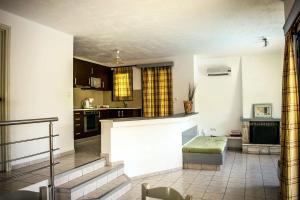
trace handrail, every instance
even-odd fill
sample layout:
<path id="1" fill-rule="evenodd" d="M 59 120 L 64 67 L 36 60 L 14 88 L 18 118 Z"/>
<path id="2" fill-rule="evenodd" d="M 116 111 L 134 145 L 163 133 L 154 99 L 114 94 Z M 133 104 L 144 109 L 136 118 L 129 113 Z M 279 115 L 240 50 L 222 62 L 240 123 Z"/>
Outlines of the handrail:
<path id="1" fill-rule="evenodd" d="M 26 142 L 38 140 L 45 139 L 49 138 L 51 136 L 46 136 L 42 137 L 39 137 L 30 139 L 20 140 L 13 142 L 4 143 L 0 143 L 0 147 L 3 146 L 11 145 L 14 144 Z M 59 135 L 60 134 L 56 134 L 51 137 L 58 137 Z"/>
<path id="2" fill-rule="evenodd" d="M 36 140 L 45 139 L 49 139 L 49 144 L 48 151 L 45 151 L 18 158 L 7 160 L 0 162 L 0 164 L 6 163 L 23 159 L 43 154 L 48 153 L 49 153 L 49 161 L 50 171 L 49 169 L 50 174 L 49 185 L 48 184 L 49 191 L 48 193 L 49 197 L 48 199 L 53 200 L 55 199 L 55 195 L 54 174 L 54 165 L 55 165 L 53 152 L 57 150 L 59 150 L 59 148 L 53 148 L 53 138 L 59 135 L 53 135 L 53 122 L 58 121 L 58 117 L 52 117 L 50 118 L 42 118 L 30 119 L 18 120 L 0 121 L 0 127 L 4 126 L 21 125 L 39 123 L 49 123 L 49 130 L 48 128 L 49 135 L 47 136 L 40 137 L 28 139 L 9 142 L 4 143 L 0 143 L 0 147 L 24 142 L 28 142 Z M 27 173 L 22 173 L 25 174 Z"/>
<path id="3" fill-rule="evenodd" d="M 30 170 L 27 171 L 27 170 L 24 172 L 20 171 L 22 172 L 15 173 L 8 177 L 0 177 L 0 181 L 4 181 L 14 179 L 25 175 L 28 174 L 44 169 L 49 168 L 47 167 L 51 167 L 51 165 L 46 165 L 44 166 Z M 54 166 L 58 164 L 60 164 L 60 162 L 54 162 L 53 165 Z"/>
<path id="4" fill-rule="evenodd" d="M 50 118 L 40 118 L 32 119 L 16 120 L 0 121 L 0 126 L 4 126 L 17 125 L 29 124 L 38 123 L 51 122 L 58 121 L 58 117 L 52 117 Z"/>
<path id="5" fill-rule="evenodd" d="M 12 162 L 28 158 L 44 154 L 49 153 L 50 153 L 51 150 L 52 152 L 55 151 L 59 150 L 59 148 L 54 148 L 56 149 L 52 149 L 50 150 L 37 153 L 26 156 L 21 157 L 13 159 L 8 160 L 1 162 L 0 163 L 1 164 Z"/>

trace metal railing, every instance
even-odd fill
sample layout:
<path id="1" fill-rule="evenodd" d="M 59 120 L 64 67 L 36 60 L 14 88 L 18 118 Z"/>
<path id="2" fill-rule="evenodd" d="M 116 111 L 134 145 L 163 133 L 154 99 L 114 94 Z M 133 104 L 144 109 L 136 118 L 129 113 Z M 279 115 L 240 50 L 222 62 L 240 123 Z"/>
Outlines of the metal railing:
<path id="1" fill-rule="evenodd" d="M 1 165 L 15 161 L 24 159 L 40 155 L 49 153 L 49 165 L 40 167 L 36 169 L 19 174 L 16 174 L 13 178 L 17 176 L 21 176 L 45 168 L 49 168 L 50 175 L 48 188 L 49 194 L 48 192 L 49 198 L 50 200 L 54 200 L 55 199 L 55 195 L 54 174 L 54 165 L 58 164 L 59 163 L 54 163 L 54 159 L 53 152 L 57 150 L 59 150 L 59 148 L 53 148 L 53 138 L 59 136 L 58 134 L 54 135 L 53 132 L 53 122 L 58 121 L 58 117 L 53 117 L 51 118 L 44 118 L 32 119 L 16 120 L 4 121 L 0 121 L 0 127 L 12 126 L 19 125 L 29 124 L 44 123 L 49 123 L 49 132 L 48 136 L 40 137 L 33 138 L 29 139 L 14 141 L 4 143 L 0 143 L 0 147 L 6 146 L 14 144 L 30 142 L 38 140 L 47 139 L 49 139 L 49 150 L 25 156 L 7 160 L 0 162 L 0 166 Z"/>

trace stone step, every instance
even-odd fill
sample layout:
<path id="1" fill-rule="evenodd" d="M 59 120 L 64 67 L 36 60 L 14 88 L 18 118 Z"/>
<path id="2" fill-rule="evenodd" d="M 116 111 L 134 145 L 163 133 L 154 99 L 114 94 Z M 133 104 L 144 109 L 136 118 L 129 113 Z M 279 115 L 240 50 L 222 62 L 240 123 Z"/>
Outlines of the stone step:
<path id="1" fill-rule="evenodd" d="M 98 159 L 93 161 L 85 164 L 81 166 L 77 166 L 77 167 L 55 175 L 55 185 L 61 185 L 70 181 L 77 178 L 94 171 L 102 168 L 106 165 L 106 161 L 104 158 L 100 158 Z"/>
<path id="2" fill-rule="evenodd" d="M 104 200 L 115 200 L 119 198 L 131 189 L 131 180 L 125 175 L 121 175 L 115 179 L 99 188 L 87 194 L 80 198 L 78 199 L 81 200 L 95 199 Z"/>
<path id="3" fill-rule="evenodd" d="M 63 184 L 56 186 L 56 189 L 57 199 L 77 199 L 89 193 L 106 184 L 112 180 L 122 175 L 123 175 L 123 169 L 124 165 L 122 164 L 115 164 L 117 165 L 109 166 L 105 166 L 76 178 L 69 181 Z"/>

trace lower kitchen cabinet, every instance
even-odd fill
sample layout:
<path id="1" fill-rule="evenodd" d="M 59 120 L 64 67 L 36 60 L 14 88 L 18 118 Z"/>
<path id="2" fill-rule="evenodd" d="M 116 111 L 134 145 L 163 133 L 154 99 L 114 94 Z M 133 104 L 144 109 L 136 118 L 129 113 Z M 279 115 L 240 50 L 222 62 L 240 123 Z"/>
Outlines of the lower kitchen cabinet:
<path id="1" fill-rule="evenodd" d="M 137 117 L 141 117 L 141 109 L 109 109 L 109 118 L 122 118 Z"/>
<path id="2" fill-rule="evenodd" d="M 74 139 L 79 139 L 83 137 L 84 135 L 84 118 L 83 111 L 74 111 Z"/>
<path id="3" fill-rule="evenodd" d="M 100 119 L 109 119 L 110 117 L 110 112 L 107 108 L 107 110 L 100 110 Z"/>
<path id="4" fill-rule="evenodd" d="M 123 109 L 119 108 L 121 109 L 107 109 L 91 111 L 74 111 L 74 140 L 78 139 L 85 138 L 101 134 L 101 124 L 99 121 L 99 119 L 121 118 L 140 117 L 141 117 L 141 109 Z M 88 129 L 92 127 L 92 131 Z M 94 128 L 98 126 L 98 129 Z M 93 129 L 97 129 L 98 130 L 93 130 Z M 100 116 L 99 114 L 100 111 Z"/>

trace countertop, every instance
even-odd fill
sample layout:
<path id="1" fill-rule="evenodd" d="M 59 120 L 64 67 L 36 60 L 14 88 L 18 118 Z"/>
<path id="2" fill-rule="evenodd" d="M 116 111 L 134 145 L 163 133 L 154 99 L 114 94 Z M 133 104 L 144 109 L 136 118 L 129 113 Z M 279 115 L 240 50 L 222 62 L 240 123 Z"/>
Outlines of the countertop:
<path id="1" fill-rule="evenodd" d="M 106 119 L 108 120 L 112 120 L 114 122 L 118 122 L 135 121 L 145 120 L 162 119 L 166 119 L 179 118 L 191 116 L 198 114 L 198 112 L 194 112 L 187 114 L 183 113 L 175 114 L 170 116 L 164 117 L 138 117 L 122 118 L 118 118 Z"/>
<path id="2" fill-rule="evenodd" d="M 90 108 L 86 109 L 82 108 L 75 108 L 72 110 L 77 111 L 85 111 L 100 110 L 106 110 L 121 109 L 142 109 L 139 107 L 112 107 L 110 108 Z"/>

